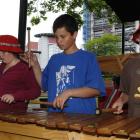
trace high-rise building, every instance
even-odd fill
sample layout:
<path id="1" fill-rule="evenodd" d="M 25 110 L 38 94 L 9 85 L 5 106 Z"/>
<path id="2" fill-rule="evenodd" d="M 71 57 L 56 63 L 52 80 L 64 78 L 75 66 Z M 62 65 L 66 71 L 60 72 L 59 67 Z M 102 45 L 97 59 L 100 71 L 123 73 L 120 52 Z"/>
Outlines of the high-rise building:
<path id="1" fill-rule="evenodd" d="M 116 24 L 118 23 L 111 25 L 109 22 L 107 18 L 99 18 L 93 13 L 86 11 L 85 11 L 83 15 L 84 24 L 83 27 L 83 39 L 85 44 L 88 40 L 89 40 L 93 38 L 97 38 L 102 36 L 102 35 L 106 33 L 110 33 L 121 36 L 122 38 L 122 26 L 123 28 L 122 24 Z M 131 39 L 133 33 L 136 29 L 138 27 L 139 23 L 140 22 L 136 21 L 134 22 L 130 22 L 125 24 L 124 36 L 125 46 L 125 51 L 129 51 L 139 52 L 137 45 L 132 42 Z"/>

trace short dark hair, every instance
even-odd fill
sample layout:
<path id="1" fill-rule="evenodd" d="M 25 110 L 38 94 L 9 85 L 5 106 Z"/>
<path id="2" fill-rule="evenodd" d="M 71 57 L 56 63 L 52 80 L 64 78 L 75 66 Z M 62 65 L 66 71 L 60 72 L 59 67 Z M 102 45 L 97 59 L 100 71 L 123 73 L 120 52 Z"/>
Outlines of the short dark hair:
<path id="1" fill-rule="evenodd" d="M 71 33 L 72 34 L 76 31 L 78 31 L 78 25 L 75 18 L 72 16 L 68 14 L 63 14 L 61 15 L 57 18 L 55 20 L 53 24 L 53 32 L 55 33 L 58 28 L 60 28 L 65 27 L 67 31 Z"/>

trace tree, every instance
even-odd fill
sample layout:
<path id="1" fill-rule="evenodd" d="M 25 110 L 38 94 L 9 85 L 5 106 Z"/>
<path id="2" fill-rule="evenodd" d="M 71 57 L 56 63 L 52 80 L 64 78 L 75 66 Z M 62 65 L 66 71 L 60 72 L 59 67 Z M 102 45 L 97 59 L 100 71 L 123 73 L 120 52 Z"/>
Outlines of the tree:
<path id="1" fill-rule="evenodd" d="M 96 53 L 97 56 L 103 56 L 116 55 L 121 54 L 121 46 L 120 41 L 121 43 L 121 38 L 119 36 L 110 34 L 104 34 L 103 36 L 99 38 L 95 38 L 88 41 L 87 42 L 85 45 L 85 47 L 88 51 Z"/>
<path id="2" fill-rule="evenodd" d="M 50 12 L 57 13 L 63 11 L 67 11 L 65 12 L 73 16 L 74 16 L 79 24 L 79 28 L 83 23 L 82 18 L 81 16 L 83 12 L 83 0 L 29 0 L 28 5 L 27 14 L 28 16 L 32 15 L 31 21 L 32 25 L 36 25 L 40 23 L 42 19 L 43 20 L 47 20 L 47 13 Z"/>
<path id="3" fill-rule="evenodd" d="M 117 23 L 119 22 L 120 24 L 120 21 L 118 17 L 112 9 L 106 2 L 105 0 L 85 0 L 85 2 L 87 6 L 86 8 L 91 12 L 94 12 L 97 17 L 102 18 L 107 18 L 111 24 L 113 23 Z"/>
<path id="4" fill-rule="evenodd" d="M 112 23 L 118 21 L 118 19 L 117 17 L 110 7 L 106 4 L 105 0 L 29 0 L 28 5 L 27 14 L 28 16 L 32 15 L 31 21 L 32 25 L 36 25 L 40 23 L 42 19 L 43 20 L 47 20 L 47 13 L 49 12 L 58 13 L 56 12 L 66 11 L 66 13 L 67 13 L 74 16 L 77 20 L 80 27 L 83 23 L 82 18 L 82 14 L 84 10 L 88 10 L 89 12 L 93 12 L 99 17 L 107 17 L 111 24 Z"/>

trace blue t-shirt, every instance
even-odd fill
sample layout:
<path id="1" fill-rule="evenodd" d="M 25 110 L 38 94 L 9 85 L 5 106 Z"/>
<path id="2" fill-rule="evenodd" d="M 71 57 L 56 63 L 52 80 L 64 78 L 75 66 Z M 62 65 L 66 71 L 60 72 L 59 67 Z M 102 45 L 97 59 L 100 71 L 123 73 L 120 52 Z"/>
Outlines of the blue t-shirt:
<path id="1" fill-rule="evenodd" d="M 49 102 L 53 102 L 57 95 L 62 93 L 64 90 L 69 89 L 86 87 L 98 89 L 101 93 L 101 96 L 105 96 L 105 87 L 104 83 L 99 66 L 98 62 L 97 62 L 95 54 L 83 50 L 79 50 L 72 54 L 67 54 L 61 53 L 53 55 L 50 60 L 48 64 L 44 70 L 42 76 L 42 87 L 44 91 L 48 91 L 48 100 Z M 66 103 L 67 105 L 63 110 L 63 112 L 77 113 L 94 114 L 95 114 L 96 106 L 96 101 L 94 97 L 86 98 L 82 98 L 72 97 L 68 99 Z M 55 112 L 61 112 L 62 110 L 49 107 L 48 111 Z"/>

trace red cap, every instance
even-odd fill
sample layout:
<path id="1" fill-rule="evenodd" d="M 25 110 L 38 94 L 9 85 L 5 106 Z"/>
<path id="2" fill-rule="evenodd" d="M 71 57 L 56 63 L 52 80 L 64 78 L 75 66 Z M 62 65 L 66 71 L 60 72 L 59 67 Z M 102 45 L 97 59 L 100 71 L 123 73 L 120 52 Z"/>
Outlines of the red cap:
<path id="1" fill-rule="evenodd" d="M 132 37 L 132 41 L 138 44 L 139 44 L 140 38 L 140 26 L 139 24 L 139 28 L 134 32 Z"/>
<path id="2" fill-rule="evenodd" d="M 17 38 L 11 35 L 0 35 L 0 51 L 6 51 L 16 53 L 20 53 L 24 51 L 20 48 L 20 46 L 19 42 Z"/>

